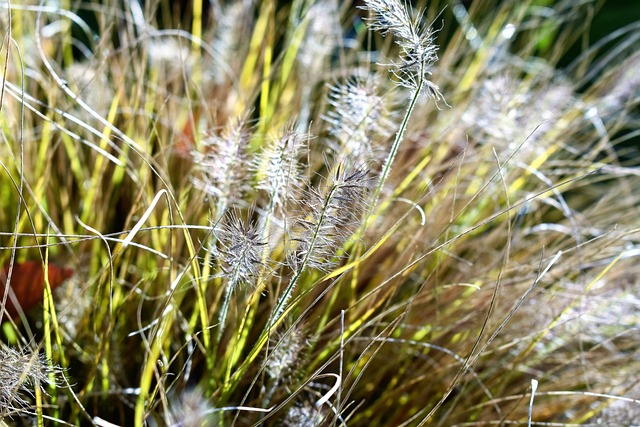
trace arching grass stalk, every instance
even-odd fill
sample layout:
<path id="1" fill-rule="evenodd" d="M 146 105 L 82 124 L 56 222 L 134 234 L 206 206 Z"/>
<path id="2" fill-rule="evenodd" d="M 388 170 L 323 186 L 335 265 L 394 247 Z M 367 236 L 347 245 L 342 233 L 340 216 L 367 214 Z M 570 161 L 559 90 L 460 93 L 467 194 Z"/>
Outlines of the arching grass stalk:
<path id="1" fill-rule="evenodd" d="M 424 11 L 419 12 L 413 19 L 403 4 L 398 0 L 365 0 L 365 5 L 360 8 L 370 11 L 372 16 L 367 19 L 369 28 L 385 35 L 391 32 L 396 38 L 396 42 L 401 48 L 399 64 L 391 60 L 390 71 L 396 77 L 398 85 L 411 90 L 410 100 L 389 152 L 386 158 L 376 186 L 373 192 L 372 202 L 356 238 L 363 235 L 371 222 L 382 190 L 390 174 L 392 166 L 407 128 L 410 118 L 421 95 L 426 95 L 437 101 L 444 100 L 438 86 L 429 80 L 431 66 L 438 60 L 437 52 L 439 47 L 433 43 L 434 33 L 431 26 L 423 24 Z M 354 254 L 356 260 L 361 257 L 362 246 L 358 246 Z"/>
<path id="2" fill-rule="evenodd" d="M 335 254 L 352 235 L 354 229 L 359 226 L 358 222 L 362 209 L 370 202 L 370 185 L 371 181 L 368 170 L 363 167 L 348 167 L 340 163 L 326 184 L 319 189 L 310 189 L 308 195 L 303 202 L 306 208 L 301 216 L 295 220 L 295 226 L 302 232 L 292 240 L 298 242 L 298 247 L 289 258 L 289 262 L 294 272 L 293 276 L 277 303 L 268 326 L 270 329 L 277 324 L 297 284 L 304 272 L 311 268 L 329 272 L 336 264 Z"/>
<path id="3" fill-rule="evenodd" d="M 230 120 L 222 130 L 207 137 L 203 142 L 204 147 L 201 151 L 193 150 L 192 154 L 196 167 L 197 177 L 193 179 L 194 185 L 210 195 L 216 198 L 215 213 L 212 223 L 214 228 L 222 221 L 225 215 L 229 215 L 230 227 L 238 227 L 238 235 L 242 236 L 247 229 L 243 226 L 234 213 L 228 213 L 228 209 L 240 200 L 245 190 L 245 179 L 249 166 L 246 152 L 251 134 L 246 127 L 246 117 L 240 117 L 236 120 Z M 217 336 L 219 345 L 225 324 L 231 295 L 239 281 L 244 283 L 244 279 L 240 279 L 230 267 L 217 278 L 227 277 L 226 288 L 224 292 L 222 307 L 219 317 L 219 327 Z M 205 256 L 203 274 L 204 282 L 209 276 L 211 268 L 217 268 L 214 255 L 218 254 L 218 235 L 213 231 L 209 245 L 210 249 Z M 204 333 L 203 338 L 207 345 L 209 341 L 208 322 L 205 311 L 201 310 L 200 315 Z M 198 298 L 202 300 L 205 307 L 204 292 L 199 289 Z M 228 261 L 227 252 L 222 248 L 223 255 L 221 259 Z M 225 237 L 229 237 L 228 228 L 222 233 Z M 218 282 L 221 286 L 224 282 Z"/>
<path id="4" fill-rule="evenodd" d="M 255 281 L 256 285 L 252 298 L 245 308 L 245 312 L 237 329 L 237 334 L 230 358 L 230 362 L 227 366 L 226 379 L 231 376 L 231 368 L 236 362 L 245 346 L 250 329 L 256 313 L 260 295 L 270 276 L 269 259 L 272 222 L 278 208 L 284 212 L 289 199 L 295 198 L 295 191 L 303 184 L 302 167 L 299 160 L 306 151 L 306 144 L 312 135 L 298 131 L 295 122 L 290 122 L 272 137 L 271 141 L 252 161 L 250 168 L 258 178 L 256 188 L 267 192 L 269 203 L 263 217 L 263 223 L 260 227 L 262 235 L 261 239 L 263 243 L 259 270 Z"/>
<path id="5" fill-rule="evenodd" d="M 379 178 L 378 183 L 374 191 L 373 198 L 372 209 L 374 209 L 377 204 L 382 189 L 390 173 L 392 165 L 401 143 L 410 118 L 420 95 L 420 91 L 418 88 L 414 93 L 406 110 L 390 151 L 386 159 Z M 424 85 L 422 77 L 419 82 L 420 87 Z M 368 219 L 372 217 L 369 215 Z"/>
<path id="6" fill-rule="evenodd" d="M 393 162 L 398 151 L 411 116 L 420 96 L 424 94 L 438 101 L 443 99 L 438 87 L 428 79 L 431 67 L 438 59 L 437 52 L 439 47 L 434 44 L 434 32 L 431 26 L 423 24 L 424 11 L 419 12 L 414 18 L 399 0 L 365 0 L 365 5 L 360 8 L 370 11 L 372 15 L 367 21 L 370 29 L 378 31 L 383 35 L 391 33 L 395 36 L 395 41 L 401 48 L 399 64 L 391 60 L 390 71 L 395 76 L 398 85 L 410 89 L 412 93 L 410 101 L 389 153 L 386 159 L 373 195 L 373 202 L 372 207 L 376 205 L 383 187 L 390 173 Z"/>

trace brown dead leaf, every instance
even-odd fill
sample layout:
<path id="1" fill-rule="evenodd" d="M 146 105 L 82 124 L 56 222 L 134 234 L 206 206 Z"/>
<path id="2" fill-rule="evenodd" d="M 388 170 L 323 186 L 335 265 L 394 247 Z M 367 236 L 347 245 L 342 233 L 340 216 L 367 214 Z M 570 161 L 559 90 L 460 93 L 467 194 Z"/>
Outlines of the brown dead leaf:
<path id="1" fill-rule="evenodd" d="M 7 298 L 6 305 L 6 309 L 9 315 L 14 318 L 19 314 L 18 306 L 22 311 L 26 312 L 38 304 L 43 300 L 45 285 L 43 267 L 41 261 L 27 261 L 14 264 L 10 285 L 10 293 Z M 52 290 L 59 286 L 74 273 L 72 269 L 61 267 L 52 264 L 48 264 L 48 276 L 50 285 Z M 6 280 L 9 269 L 9 265 L 5 265 L 4 269 L 0 273 L 0 304 L 4 295 Z M 11 292 L 15 297 L 18 308 L 12 301 Z"/>

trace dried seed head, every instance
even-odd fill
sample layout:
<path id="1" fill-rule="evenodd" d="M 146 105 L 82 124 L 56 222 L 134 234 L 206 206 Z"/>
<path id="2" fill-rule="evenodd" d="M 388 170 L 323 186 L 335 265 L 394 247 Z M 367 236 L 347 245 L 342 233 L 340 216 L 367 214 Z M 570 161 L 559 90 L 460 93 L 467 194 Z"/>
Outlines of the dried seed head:
<path id="1" fill-rule="evenodd" d="M 432 26 L 423 24 L 423 12 L 413 18 L 404 5 L 398 0 L 365 0 L 365 4 L 362 8 L 371 12 L 374 16 L 367 20 L 369 26 L 372 30 L 379 31 L 384 35 L 390 33 L 395 36 L 395 41 L 401 47 L 400 63 L 392 62 L 392 73 L 398 78 L 399 84 L 410 89 L 424 93 L 433 98 L 437 101 L 443 99 L 438 87 L 427 78 L 431 74 L 430 69 L 438 59 L 437 53 L 439 48 L 434 42 L 434 32 Z"/>
<path id="2" fill-rule="evenodd" d="M 295 222 L 295 226 L 300 232 L 294 240 L 298 242 L 298 246 L 290 258 L 290 262 L 295 271 L 306 268 L 314 268 L 326 271 L 332 268 L 336 261 L 337 252 L 350 237 L 358 226 L 364 209 L 370 202 L 370 197 L 372 181 L 368 171 L 363 167 L 349 167 L 339 164 L 332 175 L 318 189 L 312 188 L 307 192 L 307 196 L 302 202 L 304 212 Z"/>
<path id="3" fill-rule="evenodd" d="M 269 377 L 279 382 L 284 377 L 291 373 L 297 360 L 299 360 L 300 354 L 304 350 L 305 342 L 303 333 L 297 329 L 293 329 L 292 331 L 282 336 L 278 339 L 273 339 L 272 346 L 273 350 L 270 354 L 266 363 L 265 369 Z"/>
<path id="4" fill-rule="evenodd" d="M 114 97 L 114 90 L 108 81 L 107 74 L 94 63 L 84 62 L 75 62 L 64 70 L 66 80 L 69 84 L 69 86 L 77 95 L 95 111 L 103 116 L 107 116 L 112 101 Z M 74 104 L 73 114 L 85 121 L 91 124 L 92 116 L 87 111 Z"/>
<path id="5" fill-rule="evenodd" d="M 599 109 L 603 116 L 620 114 L 620 110 L 631 106 L 640 104 L 640 73 L 638 73 L 638 67 L 640 67 L 640 51 L 637 51 L 626 58 L 613 75 L 609 79 L 604 78 L 600 80 L 606 83 L 598 90 L 607 91 L 597 98 L 595 107 Z"/>
<path id="6" fill-rule="evenodd" d="M 286 415 L 281 424 L 284 427 L 317 427 L 322 421 L 325 415 L 317 408 L 312 403 L 307 402 L 302 404 L 296 404 L 288 410 Z"/>
<path id="7" fill-rule="evenodd" d="M 201 392 L 195 388 L 184 392 L 176 399 L 172 403 L 168 421 L 168 425 L 175 427 L 200 427 L 208 425 L 214 425 L 214 420 L 212 414 L 214 409 L 207 399 L 206 400 Z"/>
<path id="8" fill-rule="evenodd" d="M 147 53 L 150 67 L 160 74 L 165 85 L 171 82 L 180 82 L 184 75 L 190 75 L 195 64 L 195 59 L 192 55 L 188 45 L 180 43 L 178 39 L 170 38 L 152 38 L 147 44 Z"/>
<path id="9" fill-rule="evenodd" d="M 62 325 L 65 332 L 71 337 L 75 337 L 82 332 L 85 325 L 87 312 L 91 311 L 92 301 L 88 293 L 80 287 L 80 279 L 76 276 L 69 280 L 67 280 L 64 284 L 55 290 L 54 299 L 54 304 L 59 317 L 58 320 Z"/>
<path id="10" fill-rule="evenodd" d="M 307 16 L 308 24 L 304 38 L 302 39 L 298 57 L 301 65 L 300 70 L 304 76 L 316 79 L 321 73 L 324 63 L 332 52 L 339 44 L 342 35 L 340 31 L 341 27 L 338 8 L 335 0 L 321 0 L 314 3 L 307 11 Z"/>
<path id="11" fill-rule="evenodd" d="M 535 144 L 551 129 L 558 124 L 558 118 L 562 116 L 564 111 L 574 103 L 574 97 L 569 86 L 561 83 L 553 84 L 546 83 L 525 82 L 508 74 L 498 74 L 484 80 L 478 92 L 477 98 L 462 116 L 463 123 L 470 128 L 469 134 L 477 136 L 479 140 L 497 143 L 506 149 L 514 149 L 521 145 L 524 140 L 529 141 L 519 155 L 525 154 L 531 150 L 538 150 L 542 152 L 547 148 L 542 144 Z"/>
<path id="12" fill-rule="evenodd" d="M 259 176 L 257 188 L 267 192 L 273 204 L 282 208 L 288 199 L 303 180 L 299 159 L 305 153 L 305 142 L 310 138 L 309 134 L 297 132 L 293 123 L 285 128 L 279 136 L 273 138 L 269 146 L 262 151 L 251 166 Z"/>
<path id="13" fill-rule="evenodd" d="M 357 163 L 369 162 L 375 155 L 374 138 L 387 138 L 392 132 L 394 126 L 390 112 L 387 108 L 388 104 L 379 93 L 378 79 L 373 75 L 362 77 L 357 77 L 345 83 L 332 86 L 329 96 L 329 103 L 333 107 L 323 118 L 331 125 L 330 132 L 339 142 L 339 146 L 335 147 L 335 151 L 346 154 L 346 157 Z"/>
<path id="14" fill-rule="evenodd" d="M 21 351 L 2 345 L 0 348 L 0 415 L 8 412 L 17 411 L 28 406 L 25 395 L 33 396 L 35 387 L 41 387 L 45 384 L 50 385 L 56 385 L 55 380 L 52 380 L 51 375 L 59 375 L 60 369 L 50 365 L 43 356 L 36 353 L 32 353 L 27 350 Z"/>
<path id="15" fill-rule="evenodd" d="M 632 404 L 621 399 L 613 399 L 611 403 L 602 409 L 602 412 L 594 416 L 593 419 L 587 420 L 593 422 L 591 425 L 613 426 L 626 427 L 632 427 L 637 426 L 638 420 L 640 420 L 640 409 L 638 404 Z M 627 392 L 623 394 L 629 396 L 635 394 Z"/>
<path id="16" fill-rule="evenodd" d="M 248 285 L 253 284 L 259 273 L 260 267 L 263 263 L 262 258 L 263 249 L 266 244 L 262 239 L 262 234 L 255 224 L 247 222 L 240 217 L 237 211 L 230 211 L 221 222 L 219 228 L 215 230 L 217 245 L 212 250 L 232 290 L 239 285 Z"/>
<path id="17" fill-rule="evenodd" d="M 221 85 L 225 83 L 229 83 L 234 79 L 240 65 L 238 58 L 244 57 L 240 53 L 243 48 L 242 45 L 243 35 L 247 32 L 246 21 L 247 17 L 251 16 L 250 3 L 241 1 L 237 1 L 222 5 L 218 2 L 210 2 L 214 5 L 216 18 L 215 33 L 212 42 L 212 46 L 216 54 L 213 58 L 212 67 L 212 73 L 215 84 Z"/>
<path id="18" fill-rule="evenodd" d="M 214 134 L 204 140 L 202 151 L 196 151 L 192 153 L 196 167 L 196 177 L 192 180 L 196 186 L 217 199 L 218 213 L 222 213 L 230 206 L 241 199 L 246 187 L 245 178 L 247 174 L 249 164 L 246 152 L 250 136 L 245 127 L 245 121 L 241 119 L 233 123 L 229 123 L 220 134 Z"/>

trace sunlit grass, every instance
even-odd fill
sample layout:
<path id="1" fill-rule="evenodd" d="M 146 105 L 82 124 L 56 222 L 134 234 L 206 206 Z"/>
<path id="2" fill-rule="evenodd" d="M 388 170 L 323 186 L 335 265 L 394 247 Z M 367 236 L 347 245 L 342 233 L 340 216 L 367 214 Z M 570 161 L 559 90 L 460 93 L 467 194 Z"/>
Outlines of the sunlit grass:
<path id="1" fill-rule="evenodd" d="M 591 43 L 585 34 L 600 4 L 568 1 L 542 7 L 536 2 L 478 0 L 466 9 L 462 2 L 420 2 L 409 12 L 404 2 L 371 0 L 356 4 L 330 1 L 194 2 L 192 10 L 164 0 L 140 5 L 136 2 L 5 2 L 0 9 L 3 60 L 0 235 L 3 265 L 31 260 L 73 268 L 75 276 L 57 289 L 46 288 L 42 306 L 3 323 L 1 423 L 32 422 L 108 425 L 364 425 L 631 425 L 640 415 L 638 307 L 638 130 L 640 22 L 619 29 L 602 42 Z M 583 47 L 577 59 L 565 55 L 575 42 Z M 532 379 L 539 384 L 532 399 Z"/>

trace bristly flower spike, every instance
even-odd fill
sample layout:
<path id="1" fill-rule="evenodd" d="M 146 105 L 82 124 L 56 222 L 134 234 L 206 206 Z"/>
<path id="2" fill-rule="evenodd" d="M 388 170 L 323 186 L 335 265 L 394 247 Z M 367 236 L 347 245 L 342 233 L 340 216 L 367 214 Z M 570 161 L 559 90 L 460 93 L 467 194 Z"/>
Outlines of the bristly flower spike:
<path id="1" fill-rule="evenodd" d="M 255 224 L 244 221 L 236 211 L 229 211 L 225 216 L 219 229 L 215 231 L 217 246 L 211 249 L 214 256 L 218 260 L 223 276 L 226 280 L 226 290 L 219 316 L 219 338 L 223 332 L 232 293 L 238 286 L 251 286 L 259 276 L 260 268 L 263 264 L 263 249 L 266 244 L 262 239 L 262 233 Z"/>
<path id="2" fill-rule="evenodd" d="M 192 179 L 195 185 L 216 199 L 217 203 L 216 218 L 220 218 L 226 210 L 242 197 L 242 193 L 246 190 L 245 177 L 247 173 L 249 164 L 248 157 L 246 152 L 251 134 L 246 128 L 246 119 L 239 119 L 235 122 L 229 122 L 220 133 L 211 135 L 203 141 L 203 152 L 194 151 L 193 155 L 199 177 Z"/>
<path id="3" fill-rule="evenodd" d="M 383 35 L 390 33 L 395 36 L 395 41 L 401 48 L 400 63 L 392 62 L 392 72 L 398 79 L 400 85 L 427 95 L 439 101 L 444 99 L 441 94 L 437 85 L 428 79 L 431 73 L 430 69 L 437 60 L 438 47 L 434 42 L 434 31 L 432 27 L 423 23 L 424 11 L 412 18 L 406 7 L 401 4 L 399 0 L 365 0 L 365 6 L 360 6 L 360 8 L 371 11 L 373 17 L 367 19 L 369 28 L 379 32 Z"/>
<path id="4" fill-rule="evenodd" d="M 269 200 L 267 208 L 264 212 L 262 227 L 263 235 L 262 239 L 266 242 L 270 241 L 271 223 L 278 208 L 284 213 L 289 200 L 295 198 L 295 194 L 304 181 L 300 159 L 306 150 L 306 142 L 312 137 L 308 134 L 299 132 L 294 122 L 287 124 L 276 136 L 271 138 L 271 142 L 255 157 L 251 165 L 258 178 L 256 188 L 265 191 L 268 195 Z M 263 263 L 268 255 L 268 245 L 264 245 Z"/>
<path id="5" fill-rule="evenodd" d="M 368 170 L 364 167 L 348 167 L 343 164 L 338 164 L 334 171 L 321 188 L 310 190 L 307 198 L 302 201 L 305 209 L 305 214 L 297 219 L 295 227 L 301 231 L 300 236 L 295 239 L 298 243 L 298 248 L 290 260 L 294 270 L 310 268 L 327 271 L 334 267 L 336 254 L 358 227 L 361 213 L 368 207 L 371 183 L 371 177 Z"/>
<path id="6" fill-rule="evenodd" d="M 276 206 L 283 208 L 287 199 L 291 197 L 295 189 L 303 180 L 299 159 L 305 153 L 305 143 L 311 136 L 296 130 L 294 123 L 288 125 L 277 137 L 273 138 L 271 142 L 252 163 L 252 167 L 259 176 L 257 188 L 267 192 L 270 199 L 270 215 Z"/>
<path id="7" fill-rule="evenodd" d="M 55 376 L 61 372 L 60 368 L 50 365 L 43 355 L 25 350 L 21 351 L 11 347 L 0 345 L 0 422 L 7 413 L 20 410 L 29 406 L 25 396 L 33 396 L 35 387 L 42 388 L 45 384 L 56 386 Z"/>
<path id="8" fill-rule="evenodd" d="M 342 154 L 339 160 L 349 159 L 357 163 L 367 163 L 376 159 L 376 148 L 373 144 L 375 136 L 381 139 L 388 138 L 396 124 L 391 119 L 392 114 L 386 106 L 385 99 L 380 93 L 377 75 L 356 76 L 356 77 L 330 87 L 331 91 L 328 97 L 328 102 L 333 108 L 322 118 L 330 124 L 329 133 L 340 143 L 334 149 Z"/>

